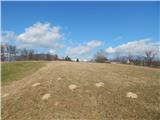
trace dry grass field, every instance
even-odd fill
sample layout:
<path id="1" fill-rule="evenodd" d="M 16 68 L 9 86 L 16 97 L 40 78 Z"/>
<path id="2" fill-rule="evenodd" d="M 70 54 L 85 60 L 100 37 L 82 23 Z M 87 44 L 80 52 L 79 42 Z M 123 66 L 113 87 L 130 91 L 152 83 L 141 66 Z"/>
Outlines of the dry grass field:
<path id="1" fill-rule="evenodd" d="M 160 120 L 160 69 L 151 68 L 128 65 L 115 64 L 97 63 L 69 62 L 48 62 L 45 66 L 41 67 L 38 71 L 20 80 L 14 81 L 9 84 L 2 86 L 2 120 Z"/>

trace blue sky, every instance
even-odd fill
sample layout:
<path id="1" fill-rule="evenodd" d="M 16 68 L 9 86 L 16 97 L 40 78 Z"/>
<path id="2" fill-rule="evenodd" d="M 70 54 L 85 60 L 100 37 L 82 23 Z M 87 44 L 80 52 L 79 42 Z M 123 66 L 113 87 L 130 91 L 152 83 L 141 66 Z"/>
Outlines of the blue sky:
<path id="1" fill-rule="evenodd" d="M 7 31 L 14 32 L 16 36 L 18 36 L 23 33 L 27 31 L 24 30 L 38 23 L 42 26 L 45 24 L 50 23 L 49 27 L 58 27 L 58 34 L 62 36 L 57 40 L 53 40 L 53 44 L 59 44 L 64 47 L 46 47 L 35 45 L 34 49 L 41 52 L 51 50 L 56 52 L 61 56 L 69 55 L 73 57 L 87 58 L 91 58 L 96 51 L 100 49 L 106 49 L 109 47 L 115 48 L 123 44 L 127 44 L 129 42 L 149 39 L 154 43 L 159 42 L 159 37 L 158 24 L 159 20 L 158 17 L 160 14 L 158 9 L 160 6 L 159 2 L 2 2 L 2 31 Z M 17 43 L 19 45 L 24 44 L 28 44 L 27 39 L 20 39 Z M 72 52 L 73 50 L 77 51 L 81 51 L 80 53 Z M 71 52 L 72 54 L 68 53 Z"/>

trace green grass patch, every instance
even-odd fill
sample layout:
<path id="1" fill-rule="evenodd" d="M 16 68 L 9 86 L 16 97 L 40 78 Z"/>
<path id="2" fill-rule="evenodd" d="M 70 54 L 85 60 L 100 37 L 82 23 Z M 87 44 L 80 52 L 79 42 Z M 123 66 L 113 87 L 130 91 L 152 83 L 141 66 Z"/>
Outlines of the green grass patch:
<path id="1" fill-rule="evenodd" d="M 13 81 L 22 79 L 23 78 L 34 73 L 35 72 L 40 68 L 42 67 L 47 63 L 44 61 L 21 61 L 19 62 L 11 62 L 1 63 L 1 77 L 2 85 L 7 84 Z"/>

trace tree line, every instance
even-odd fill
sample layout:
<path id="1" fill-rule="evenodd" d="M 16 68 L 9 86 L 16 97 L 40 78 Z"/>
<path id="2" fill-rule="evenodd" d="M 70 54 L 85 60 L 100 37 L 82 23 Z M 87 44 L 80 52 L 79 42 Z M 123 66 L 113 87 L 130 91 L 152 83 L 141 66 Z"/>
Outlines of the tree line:
<path id="1" fill-rule="evenodd" d="M 109 60 L 107 58 L 107 54 L 102 50 L 99 51 L 95 54 L 93 59 L 92 60 L 92 61 L 99 62 L 106 62 L 113 63 L 111 62 L 117 63 L 130 64 L 144 66 L 148 66 L 159 67 L 160 65 L 160 56 L 158 56 L 158 53 L 156 51 L 152 50 L 145 50 L 143 55 L 134 55 L 130 53 L 127 54 L 129 55 L 120 55 L 120 53 L 115 55 L 114 58 L 113 58 Z"/>
<path id="2" fill-rule="evenodd" d="M 100 50 L 94 55 L 92 60 L 90 62 L 112 63 L 113 62 L 118 63 L 129 64 L 145 66 L 156 66 L 154 67 L 160 66 L 160 58 L 158 58 L 158 54 L 153 50 L 148 50 L 144 51 L 144 55 L 133 55 L 130 53 L 128 53 L 128 55 L 123 56 L 119 54 L 115 54 L 114 58 L 110 59 L 108 59 L 106 52 L 103 51 L 105 50 Z M 21 49 L 18 48 L 14 45 L 4 44 L 6 45 L 1 45 L 1 61 L 21 61 L 38 60 L 45 60 L 50 61 L 54 60 L 67 61 L 72 61 L 72 59 L 68 56 L 61 58 L 56 54 L 44 53 L 37 53 L 32 49 L 23 48 Z M 76 62 L 79 62 L 79 60 L 77 57 Z"/>
<path id="3" fill-rule="evenodd" d="M 47 61 L 54 60 L 58 60 L 59 58 L 57 54 L 50 54 L 49 52 L 47 53 L 36 53 L 33 49 L 29 49 L 23 48 L 24 49 L 19 49 L 14 45 L 4 44 L 6 45 L 1 45 L 1 61 L 23 61 L 27 60 L 25 61 L 32 60 L 49 60 Z"/>

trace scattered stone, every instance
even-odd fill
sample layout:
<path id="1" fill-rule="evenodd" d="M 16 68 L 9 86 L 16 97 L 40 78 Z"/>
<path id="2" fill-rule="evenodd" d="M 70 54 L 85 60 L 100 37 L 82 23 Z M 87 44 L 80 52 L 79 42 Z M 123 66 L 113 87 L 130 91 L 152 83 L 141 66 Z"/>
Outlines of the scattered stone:
<path id="1" fill-rule="evenodd" d="M 130 98 L 134 98 L 134 99 L 139 97 L 137 96 L 138 95 L 132 92 L 128 92 L 126 95 L 126 97 Z"/>
<path id="2" fill-rule="evenodd" d="M 39 86 L 41 84 L 39 83 L 35 83 L 31 86 L 34 87 Z"/>
<path id="3" fill-rule="evenodd" d="M 59 77 L 58 76 L 57 80 L 61 80 L 63 78 Z"/>
<path id="4" fill-rule="evenodd" d="M 95 86 L 98 87 L 104 86 L 104 83 L 102 82 L 98 82 L 100 83 L 95 83 Z"/>
<path id="5" fill-rule="evenodd" d="M 7 93 L 3 95 L 2 94 L 2 98 L 9 96 L 9 94 Z"/>
<path id="6" fill-rule="evenodd" d="M 72 84 L 68 86 L 71 91 L 72 89 L 72 91 L 77 88 L 77 85 Z"/>
<path id="7" fill-rule="evenodd" d="M 56 106 L 60 103 L 56 101 L 57 102 L 54 102 L 55 107 Z"/>
<path id="8" fill-rule="evenodd" d="M 50 98 L 51 96 L 51 95 L 47 93 L 48 94 L 44 94 L 41 99 L 44 100 L 46 100 Z"/>

